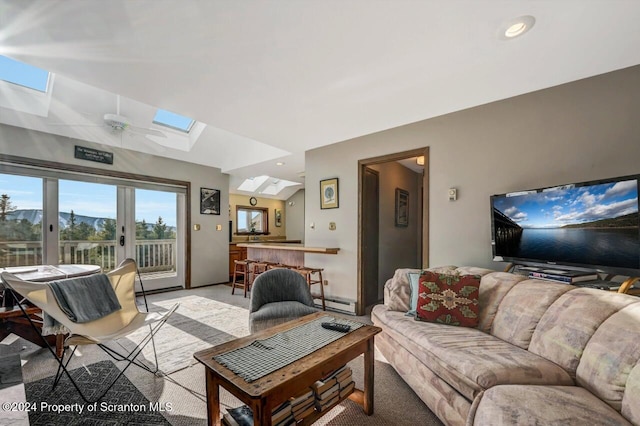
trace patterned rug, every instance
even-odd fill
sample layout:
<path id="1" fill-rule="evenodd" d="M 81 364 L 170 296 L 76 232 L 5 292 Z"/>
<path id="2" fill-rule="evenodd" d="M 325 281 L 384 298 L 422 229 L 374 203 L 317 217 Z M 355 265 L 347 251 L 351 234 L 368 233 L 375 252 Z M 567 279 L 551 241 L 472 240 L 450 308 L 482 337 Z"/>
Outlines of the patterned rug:
<path id="1" fill-rule="evenodd" d="M 126 376 L 121 376 L 105 396 L 95 404 L 86 404 L 65 374 L 56 388 L 52 392 L 53 376 L 25 384 L 27 400 L 31 405 L 29 416 L 30 425 L 64 425 L 68 426 L 93 424 L 110 426 L 136 424 L 143 425 L 170 425 L 159 412 L 170 410 L 169 406 L 150 403 Z M 106 384 L 110 383 L 119 373 L 119 369 L 110 360 L 88 365 L 89 366 L 75 369 L 70 372 L 87 397 L 92 399 L 103 391 Z"/>
<path id="2" fill-rule="evenodd" d="M 155 344 L 160 369 L 167 375 L 198 363 L 192 356 L 196 352 L 249 334 L 248 325 L 248 310 L 231 304 L 197 295 L 188 295 L 182 297 L 153 302 L 150 306 L 151 311 L 169 310 L 175 303 L 180 303 L 179 307 L 155 336 Z M 117 342 L 127 350 L 133 349 L 144 337 L 148 332 L 148 328 L 144 328 Z M 154 365 L 153 345 L 149 343 L 138 358 L 150 366 Z"/>

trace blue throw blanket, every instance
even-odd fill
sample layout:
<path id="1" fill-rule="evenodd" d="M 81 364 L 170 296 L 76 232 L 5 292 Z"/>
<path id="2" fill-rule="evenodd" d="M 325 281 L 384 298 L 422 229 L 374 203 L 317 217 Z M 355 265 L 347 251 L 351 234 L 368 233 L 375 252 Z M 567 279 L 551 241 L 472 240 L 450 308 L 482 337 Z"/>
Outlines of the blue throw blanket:
<path id="1" fill-rule="evenodd" d="M 104 317 L 122 308 L 108 278 L 105 274 L 95 274 L 90 276 L 73 278 L 63 280 L 53 281 L 48 283 L 61 310 L 65 313 L 72 322 L 79 323 L 86 323 Z"/>

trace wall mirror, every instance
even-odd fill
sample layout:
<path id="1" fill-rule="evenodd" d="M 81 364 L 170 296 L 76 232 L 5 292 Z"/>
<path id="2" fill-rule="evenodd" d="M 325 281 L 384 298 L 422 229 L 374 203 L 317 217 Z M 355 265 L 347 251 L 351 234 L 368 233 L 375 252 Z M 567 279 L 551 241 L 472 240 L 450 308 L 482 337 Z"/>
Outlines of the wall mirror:
<path id="1" fill-rule="evenodd" d="M 260 234 L 264 235 L 268 234 L 268 209 L 264 208 L 247 206 L 236 206 L 236 235 L 256 234 Z"/>

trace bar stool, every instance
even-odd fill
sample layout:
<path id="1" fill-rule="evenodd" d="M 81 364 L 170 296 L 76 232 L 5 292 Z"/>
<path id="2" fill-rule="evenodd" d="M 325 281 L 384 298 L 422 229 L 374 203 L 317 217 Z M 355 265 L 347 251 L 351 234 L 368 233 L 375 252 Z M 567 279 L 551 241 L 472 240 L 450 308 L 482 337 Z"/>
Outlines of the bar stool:
<path id="1" fill-rule="evenodd" d="M 297 268 L 297 272 L 303 275 L 306 280 L 310 290 L 313 284 L 320 284 L 320 296 L 322 303 L 322 307 L 323 311 L 326 311 L 324 292 L 323 285 L 323 279 L 322 274 L 323 268 L 315 268 L 302 266 L 302 267 Z M 313 280 L 313 274 L 317 274 L 318 278 Z M 315 294 L 314 297 L 318 297 Z"/>
<path id="2" fill-rule="evenodd" d="M 254 262 L 248 259 L 242 260 L 234 260 L 234 267 L 232 283 L 232 290 L 231 294 L 233 295 L 236 287 L 242 287 L 244 290 L 244 297 L 246 298 L 248 289 L 250 291 L 250 272 L 251 266 Z M 238 276 L 242 278 L 242 282 L 238 282 L 237 280 Z"/>
<path id="3" fill-rule="evenodd" d="M 251 275 L 250 282 L 253 283 L 258 276 L 269 269 L 270 265 L 272 265 L 272 263 L 271 262 L 261 261 L 256 261 L 252 263 L 251 271 Z"/>

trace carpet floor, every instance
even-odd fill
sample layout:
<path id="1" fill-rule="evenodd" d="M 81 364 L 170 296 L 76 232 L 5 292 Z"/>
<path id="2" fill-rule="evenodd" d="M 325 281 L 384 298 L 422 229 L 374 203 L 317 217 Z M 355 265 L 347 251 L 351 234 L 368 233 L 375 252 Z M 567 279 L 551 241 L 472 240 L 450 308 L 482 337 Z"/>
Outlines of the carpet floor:
<path id="1" fill-rule="evenodd" d="M 229 286 L 220 285 L 203 288 L 150 295 L 151 310 L 166 309 L 179 301 L 181 306 L 155 337 L 160 367 L 171 374 L 155 376 L 137 367 L 130 367 L 124 375 L 146 399 L 172 409 L 160 413 L 170 424 L 178 426 L 205 425 L 207 420 L 205 392 L 205 369 L 201 364 L 193 362 L 192 352 L 248 334 L 248 309 L 249 299 L 237 294 L 232 297 Z M 317 421 L 315 425 L 365 425 L 369 426 L 442 425 L 437 418 L 405 383 L 380 354 L 376 352 L 374 390 L 374 414 L 366 417 L 360 406 L 349 400 L 343 402 Z M 0 354 L 17 351 L 21 354 L 24 383 L 36 382 L 55 373 L 57 364 L 49 353 L 21 339 L 10 336 L 0 343 Z M 72 369 L 111 359 L 95 346 L 80 347 L 70 365 Z M 356 386 L 363 388 L 363 356 L 350 362 Z M 242 403 L 226 391 L 221 390 L 221 409 L 237 407 Z M 130 336 L 127 340 L 118 342 L 124 346 L 130 346 L 140 336 Z M 349 316 L 348 318 L 370 323 L 370 318 Z M 152 361 L 152 355 L 147 350 L 143 357 Z M 48 424 L 66 424 L 58 421 Z"/>
<path id="2" fill-rule="evenodd" d="M 86 403 L 73 386 L 66 374 L 61 379 L 56 388 L 52 390 L 54 376 L 25 384 L 27 400 L 33 409 L 29 413 L 29 422 L 31 426 L 60 424 L 71 426 L 94 424 L 98 425 L 123 426 L 132 424 L 145 425 L 167 425 L 171 424 L 161 415 L 161 409 L 167 408 L 152 403 L 125 377 L 120 377 L 103 397 L 96 403 Z M 91 401 L 95 400 L 118 375 L 121 371 L 110 361 L 102 361 L 69 372 L 87 398 Z"/>

